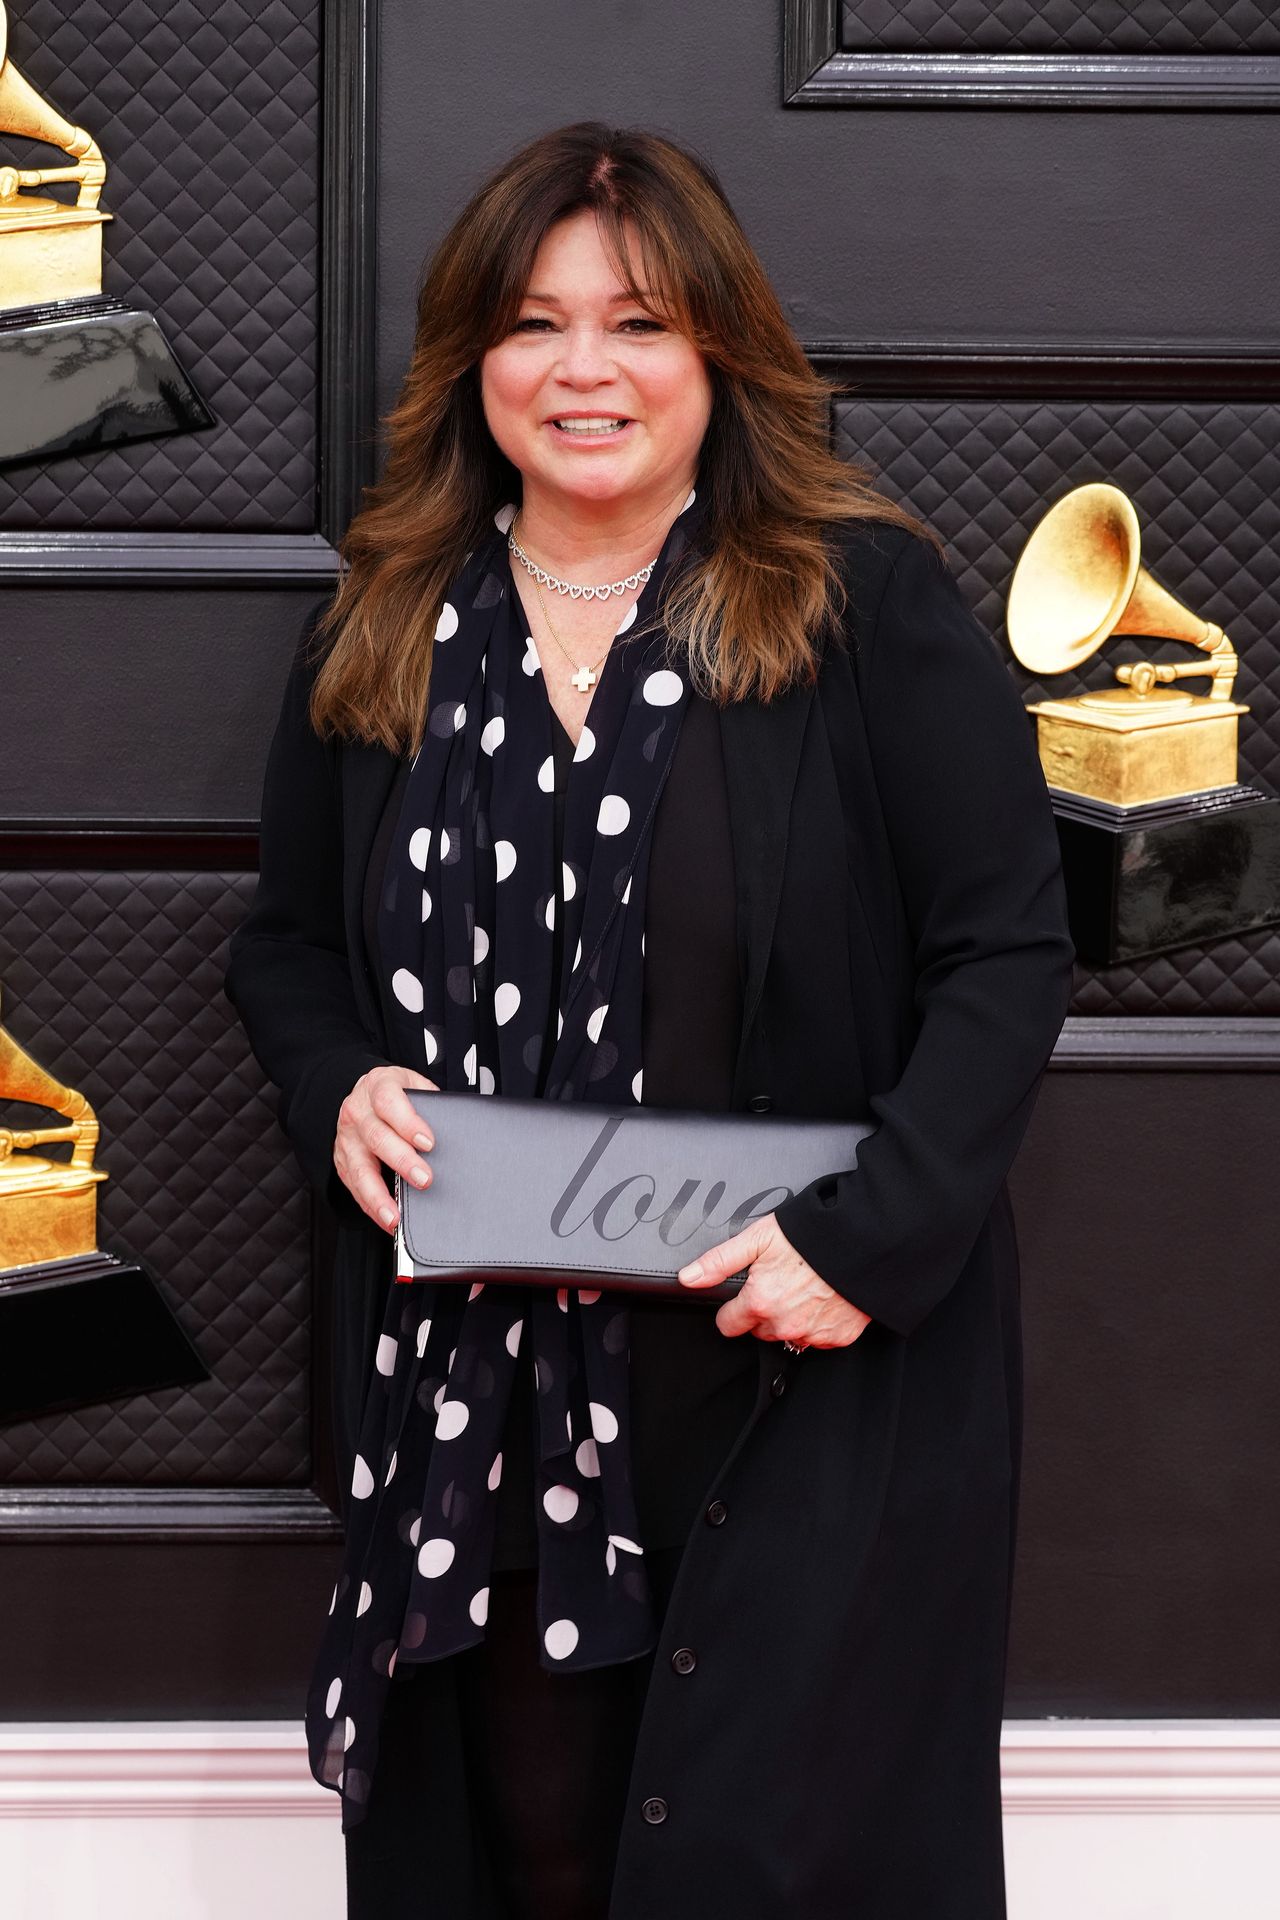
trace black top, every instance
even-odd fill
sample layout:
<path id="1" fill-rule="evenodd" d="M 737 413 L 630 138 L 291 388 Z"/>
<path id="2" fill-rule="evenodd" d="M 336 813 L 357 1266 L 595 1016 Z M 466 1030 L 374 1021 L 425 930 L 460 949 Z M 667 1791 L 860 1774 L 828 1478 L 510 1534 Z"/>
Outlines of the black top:
<path id="1" fill-rule="evenodd" d="M 642 1086 L 644 1105 L 729 1111 L 741 1012 L 733 853 L 717 709 L 695 694 L 689 699 L 672 765 L 655 814 L 646 900 Z M 758 1377 L 757 1343 L 749 1334 L 729 1340 L 719 1332 L 711 1304 L 630 1300 L 632 1473 L 644 1547 L 682 1545 L 707 1487 L 751 1411 Z M 536 1423 L 531 1368 L 516 1371 L 502 1444 L 504 1467 L 498 1497 L 493 1569 L 535 1566 L 538 1558 L 533 1513 Z M 388 841 L 395 825 L 409 762 L 402 760 L 371 850 L 364 897 L 365 936 L 372 962 L 377 966 L 376 912 Z M 560 845 L 574 743 L 552 710 L 557 906 L 563 908 Z M 556 1008 L 549 1009 L 549 1034 L 553 1039 Z"/>

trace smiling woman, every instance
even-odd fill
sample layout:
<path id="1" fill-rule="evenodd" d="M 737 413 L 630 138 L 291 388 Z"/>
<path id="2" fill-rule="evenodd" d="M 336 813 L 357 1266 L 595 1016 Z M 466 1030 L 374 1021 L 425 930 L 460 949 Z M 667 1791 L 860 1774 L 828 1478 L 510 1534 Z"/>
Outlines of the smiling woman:
<path id="1" fill-rule="evenodd" d="M 585 123 L 535 140 L 479 188 L 426 268 L 410 367 L 389 427 L 387 469 L 343 543 L 349 571 L 294 662 L 264 784 L 259 893 L 233 942 L 228 982 L 310 1178 L 339 1215 L 333 1342 L 348 1539 L 307 1701 L 312 1771 L 342 1797 L 352 1920 L 699 1920 L 710 1910 L 749 1920 L 1001 1920 L 999 1732 L 1019 1438 L 1018 1268 L 1004 1182 L 1065 1011 L 1072 976 L 1056 832 L 1025 712 L 997 653 L 964 606 L 932 536 L 826 445 L 826 400 L 713 173 L 669 140 Z M 645 1107 L 872 1121 L 853 1168 L 789 1194 L 681 1273 L 677 1299 L 631 1303 L 607 1285 L 449 1287 L 397 1262 L 388 1174 L 430 1188 L 435 1139 L 407 1089 L 592 1103 L 601 1121 Z M 699 1293 L 728 1271 L 747 1278 L 719 1307 Z"/>

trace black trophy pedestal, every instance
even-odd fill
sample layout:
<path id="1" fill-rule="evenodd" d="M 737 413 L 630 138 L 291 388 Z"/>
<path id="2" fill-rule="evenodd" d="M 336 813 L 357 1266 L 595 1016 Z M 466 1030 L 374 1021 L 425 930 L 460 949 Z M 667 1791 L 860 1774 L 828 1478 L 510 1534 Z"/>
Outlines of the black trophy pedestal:
<path id="1" fill-rule="evenodd" d="M 0 1419 L 10 1420 L 205 1380 L 210 1375 L 148 1275 L 136 1264 L 99 1252 L 0 1273 Z"/>
<path id="2" fill-rule="evenodd" d="M 173 356 L 153 315 L 106 296 L 88 296 L 0 313 L 0 466 L 28 463 L 62 453 L 72 453 L 213 426 L 215 418 Z"/>
<path id="3" fill-rule="evenodd" d="M 1081 959 L 1102 966 L 1217 939 L 1280 921 L 1280 800 L 1240 785 L 1126 809 L 1051 788 L 1067 890 L 1070 932 Z"/>

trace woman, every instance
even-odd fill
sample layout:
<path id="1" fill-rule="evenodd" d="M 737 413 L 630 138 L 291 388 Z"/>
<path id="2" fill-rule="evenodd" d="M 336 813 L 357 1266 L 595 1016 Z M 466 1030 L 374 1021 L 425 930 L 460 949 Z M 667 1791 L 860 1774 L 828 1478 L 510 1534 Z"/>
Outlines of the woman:
<path id="1" fill-rule="evenodd" d="M 351 1914 L 692 1920 L 710 1905 L 746 1920 L 990 1920 L 1004 1911 L 998 1752 L 1020 1432 L 1017 1258 L 1005 1181 L 1067 1006 L 1072 971 L 1055 831 L 1027 720 L 997 651 L 966 611 L 931 534 L 828 452 L 823 391 L 711 173 L 671 142 L 585 123 L 537 139 L 498 171 L 460 216 L 429 267 L 384 478 L 348 532 L 346 578 L 294 665 L 266 775 L 260 892 L 234 942 L 228 982 L 304 1167 L 338 1212 L 338 1425 L 349 1538 L 307 1707 L 313 1769 L 343 1796 Z M 438 1086 L 481 1093 L 873 1119 L 855 1173 L 815 1183 L 684 1271 L 687 1302 L 628 1307 L 608 1292 L 394 1283 L 392 1174 L 428 1186 L 433 1138 L 403 1090 Z M 714 1312 L 697 1289 L 745 1267 L 745 1286 Z"/>

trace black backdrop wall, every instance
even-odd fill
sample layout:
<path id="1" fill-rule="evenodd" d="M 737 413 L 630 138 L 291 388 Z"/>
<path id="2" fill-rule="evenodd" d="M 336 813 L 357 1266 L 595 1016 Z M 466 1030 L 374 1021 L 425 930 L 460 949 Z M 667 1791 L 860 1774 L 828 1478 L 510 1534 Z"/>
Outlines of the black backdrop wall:
<path id="1" fill-rule="evenodd" d="M 0 474 L 0 985 L 11 1030 L 98 1105 L 104 1128 L 103 1238 L 147 1258 L 214 1368 L 210 1385 L 0 1431 L 0 1532 L 7 1532 L 3 1712 L 34 1717 L 295 1712 L 333 1565 L 323 1420 L 324 1221 L 313 1222 L 263 1087 L 213 986 L 249 885 L 261 766 L 294 636 L 332 576 L 333 548 L 407 359 L 419 262 L 487 168 L 528 134 L 586 115 L 673 131 L 714 161 L 805 345 L 846 387 L 832 423 L 839 444 L 941 527 L 973 605 L 996 633 L 1015 553 L 1047 500 L 1084 478 L 1112 478 L 1138 500 L 1149 562 L 1171 588 L 1226 625 L 1241 653 L 1245 773 L 1275 792 L 1280 765 L 1275 172 L 1280 56 L 1269 8 L 1232 8 L 1233 39 L 1204 5 L 1000 7 L 742 0 L 721 8 L 541 0 L 443 12 L 420 4 L 128 0 L 110 13 L 75 0 L 13 0 L 10 51 L 29 77 L 98 135 L 110 165 L 107 290 L 151 304 L 222 423 L 216 432 Z M 1021 1714 L 1272 1714 L 1280 1710 L 1279 1549 L 1266 1479 L 1279 1436 L 1267 1356 L 1275 1351 L 1280 935 L 1272 931 L 1077 978 L 1077 999 L 1013 1180 L 1024 1263 L 1029 1422 L 1009 1712 Z M 189 1217 L 213 1180 L 219 1217 Z"/>

